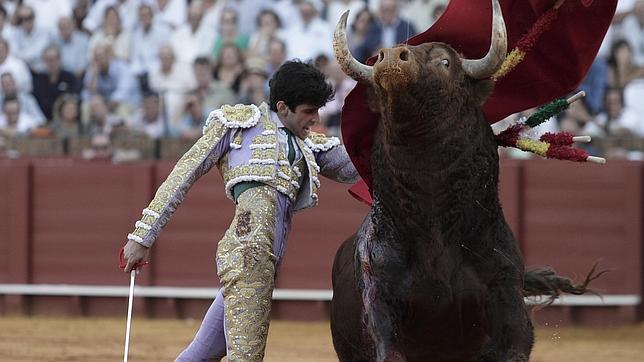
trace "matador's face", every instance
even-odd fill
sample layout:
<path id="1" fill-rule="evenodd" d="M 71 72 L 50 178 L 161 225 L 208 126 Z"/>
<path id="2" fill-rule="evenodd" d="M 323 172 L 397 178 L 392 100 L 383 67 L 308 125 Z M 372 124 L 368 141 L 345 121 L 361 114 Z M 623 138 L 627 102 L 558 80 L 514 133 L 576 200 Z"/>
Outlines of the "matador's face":
<path id="1" fill-rule="evenodd" d="M 284 102 L 278 102 L 278 114 L 283 124 L 296 136 L 301 139 L 304 139 L 308 137 L 312 127 L 319 121 L 319 114 L 318 112 L 320 107 L 312 105 L 304 104 L 299 105 L 292 111 Z M 283 104 L 282 108 L 279 104 Z"/>

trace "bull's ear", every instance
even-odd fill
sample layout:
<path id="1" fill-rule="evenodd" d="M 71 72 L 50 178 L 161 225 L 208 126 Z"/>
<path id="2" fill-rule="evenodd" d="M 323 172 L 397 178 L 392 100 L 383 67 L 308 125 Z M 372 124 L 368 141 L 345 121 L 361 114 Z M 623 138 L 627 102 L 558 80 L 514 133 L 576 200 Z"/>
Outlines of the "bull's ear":
<path id="1" fill-rule="evenodd" d="M 476 105 L 481 106 L 485 103 L 490 96 L 493 90 L 494 86 L 494 82 L 490 79 L 478 80 L 472 79 L 468 77 L 470 83 L 468 88 L 470 94 L 470 98 Z"/>

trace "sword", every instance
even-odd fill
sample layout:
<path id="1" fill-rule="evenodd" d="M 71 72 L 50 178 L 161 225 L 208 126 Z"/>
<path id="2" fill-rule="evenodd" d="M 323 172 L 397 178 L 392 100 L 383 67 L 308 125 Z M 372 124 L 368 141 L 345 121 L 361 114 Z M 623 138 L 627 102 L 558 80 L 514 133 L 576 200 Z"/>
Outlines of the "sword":
<path id="1" fill-rule="evenodd" d="M 135 281 L 136 274 L 138 274 L 138 268 L 149 263 L 147 261 L 143 261 L 135 264 L 130 273 L 130 281 L 128 305 L 125 340 L 124 353 L 124 362 L 128 362 L 129 347 L 129 343 L 132 317 L 133 301 Z M 126 267 L 127 263 L 124 257 L 124 250 L 122 247 L 119 254 L 119 268 L 122 269 Z"/>
<path id="2" fill-rule="evenodd" d="M 137 273 L 136 269 L 132 269 L 130 273 L 130 283 L 128 305 L 127 318 L 125 339 L 124 354 L 124 362 L 128 362 L 129 344 L 130 334 L 131 328 L 131 324 L 133 304 L 133 298 L 135 281 L 135 277 Z"/>

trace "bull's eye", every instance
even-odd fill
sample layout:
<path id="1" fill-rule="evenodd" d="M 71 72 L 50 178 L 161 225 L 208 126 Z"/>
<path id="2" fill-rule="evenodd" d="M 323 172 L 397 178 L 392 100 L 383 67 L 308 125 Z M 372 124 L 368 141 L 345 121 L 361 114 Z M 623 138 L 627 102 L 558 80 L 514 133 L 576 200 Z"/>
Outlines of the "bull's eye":
<path id="1" fill-rule="evenodd" d="M 447 59 L 441 59 L 440 63 L 447 68 L 449 68 L 449 60 Z"/>

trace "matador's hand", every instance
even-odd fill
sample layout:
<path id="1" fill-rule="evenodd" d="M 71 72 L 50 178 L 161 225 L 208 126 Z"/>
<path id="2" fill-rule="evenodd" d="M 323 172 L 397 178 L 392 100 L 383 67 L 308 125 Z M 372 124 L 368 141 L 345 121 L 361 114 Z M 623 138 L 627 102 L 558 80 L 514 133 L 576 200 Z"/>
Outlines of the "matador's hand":
<path id="1" fill-rule="evenodd" d="M 123 250 L 123 256 L 127 263 L 124 272 L 128 273 L 137 265 L 146 261 L 148 257 L 149 252 L 149 248 L 146 247 L 134 241 L 129 240 L 125 246 Z"/>

